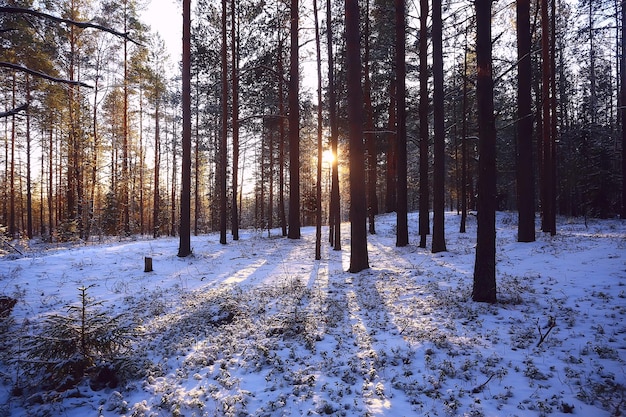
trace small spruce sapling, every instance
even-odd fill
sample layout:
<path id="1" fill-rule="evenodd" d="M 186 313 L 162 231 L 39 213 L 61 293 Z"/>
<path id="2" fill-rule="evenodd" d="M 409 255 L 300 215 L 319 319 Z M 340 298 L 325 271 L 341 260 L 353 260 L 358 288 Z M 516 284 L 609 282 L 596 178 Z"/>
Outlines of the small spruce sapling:
<path id="1" fill-rule="evenodd" d="M 67 307 L 67 314 L 51 314 L 44 318 L 40 331 L 30 337 L 26 347 L 27 357 L 27 366 L 33 371 L 30 375 L 38 375 L 41 381 L 46 381 L 43 388 L 61 390 L 66 390 L 76 385 L 89 375 L 92 388 L 97 389 L 116 386 L 118 381 L 118 372 L 127 365 L 126 360 L 131 350 L 130 346 L 132 341 L 130 325 L 123 325 L 121 315 L 112 316 L 101 309 L 101 303 L 88 296 L 88 291 L 93 286 L 79 287 L 79 303 Z"/>

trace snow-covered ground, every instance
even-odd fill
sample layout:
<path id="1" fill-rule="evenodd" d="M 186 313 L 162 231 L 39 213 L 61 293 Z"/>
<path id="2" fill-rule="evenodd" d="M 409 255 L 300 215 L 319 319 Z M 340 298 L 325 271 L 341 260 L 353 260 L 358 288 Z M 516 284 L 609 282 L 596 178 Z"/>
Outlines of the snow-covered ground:
<path id="1" fill-rule="evenodd" d="M 498 304 L 492 305 L 471 302 L 471 293 L 476 231 L 475 217 L 469 216 L 467 234 L 458 234 L 459 215 L 448 213 L 446 227 L 447 252 L 436 254 L 417 247 L 417 214 L 409 214 L 411 246 L 395 248 L 395 214 L 377 217 L 377 234 L 368 236 L 370 270 L 349 274 L 349 225 L 344 225 L 343 252 L 329 250 L 324 229 L 322 261 L 314 261 L 314 228 L 303 228 L 303 238 L 295 241 L 262 232 L 242 232 L 240 241 L 219 245 L 217 234 L 192 237 L 193 257 L 177 258 L 178 240 L 169 238 L 50 248 L 34 244 L 21 256 L 9 253 L 0 260 L 0 293 L 18 300 L 0 335 L 0 416 L 294 416 L 317 415 L 358 416 L 541 416 L 554 415 L 603 416 L 624 415 L 626 402 L 626 220 L 559 219 L 558 234 L 553 237 L 539 232 L 535 243 L 516 243 L 516 214 L 498 212 L 497 261 Z M 112 388 L 92 389 L 87 378 L 76 387 L 40 392 L 27 385 L 28 342 L 42 327 L 38 324 L 52 315 L 66 317 L 79 311 L 79 287 L 87 288 L 87 294 L 102 306 L 92 306 L 87 313 L 104 312 L 106 317 L 117 317 L 133 343 L 121 354 L 135 366 L 134 377 Z M 153 257 L 154 272 L 143 272 L 145 256 Z"/>

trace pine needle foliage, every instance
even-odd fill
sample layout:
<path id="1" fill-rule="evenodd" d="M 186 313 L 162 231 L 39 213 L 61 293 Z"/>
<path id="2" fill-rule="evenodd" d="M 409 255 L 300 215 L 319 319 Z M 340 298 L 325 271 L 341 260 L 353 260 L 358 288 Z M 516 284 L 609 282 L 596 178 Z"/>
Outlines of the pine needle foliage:
<path id="1" fill-rule="evenodd" d="M 51 314 L 45 317 L 39 329 L 27 339 L 24 348 L 25 359 L 22 364 L 31 382 L 42 385 L 43 389 L 65 390 L 77 385 L 87 377 L 97 379 L 104 369 L 116 385 L 119 375 L 126 375 L 131 369 L 132 324 L 124 323 L 122 315 L 112 316 L 102 309 L 101 303 L 89 296 L 88 290 L 94 286 L 80 286 L 79 290 L 79 303 L 67 306 L 67 314 Z"/>

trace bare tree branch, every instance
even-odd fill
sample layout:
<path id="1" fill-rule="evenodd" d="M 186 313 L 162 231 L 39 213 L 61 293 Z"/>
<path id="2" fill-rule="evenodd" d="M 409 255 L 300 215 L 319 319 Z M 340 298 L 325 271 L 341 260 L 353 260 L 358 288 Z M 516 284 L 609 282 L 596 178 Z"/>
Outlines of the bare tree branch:
<path id="1" fill-rule="evenodd" d="M 24 72 L 37 77 L 43 78 L 50 81 L 67 84 L 86 87 L 89 88 L 94 88 L 90 85 L 79 81 L 70 80 L 54 77 L 50 75 L 25 67 L 21 65 L 7 62 L 0 61 L 0 68 L 7 68 L 12 70 Z"/>
<path id="2" fill-rule="evenodd" d="M 28 104 L 23 104 L 23 105 L 5 112 L 0 112 L 0 118 L 4 118 L 12 116 L 18 114 L 19 112 L 27 110 L 28 106 Z"/>
<path id="3" fill-rule="evenodd" d="M 25 8 L 16 7 L 0 6 L 0 13 L 26 14 L 42 18 L 45 18 L 56 22 L 68 24 L 81 28 L 94 28 L 109 33 L 127 40 L 141 46 L 141 44 L 137 42 L 130 37 L 128 32 L 122 33 L 108 27 L 86 21 L 77 21 L 56 16 L 46 13 Z"/>

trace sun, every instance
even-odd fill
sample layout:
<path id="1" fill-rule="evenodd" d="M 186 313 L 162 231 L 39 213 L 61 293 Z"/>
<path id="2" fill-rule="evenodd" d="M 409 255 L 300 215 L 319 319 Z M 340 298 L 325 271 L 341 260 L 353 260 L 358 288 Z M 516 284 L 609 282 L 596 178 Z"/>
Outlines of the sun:
<path id="1" fill-rule="evenodd" d="M 322 158 L 322 164 L 325 165 L 331 166 L 334 162 L 335 158 L 333 153 L 331 149 L 327 149 L 323 151 Z"/>

